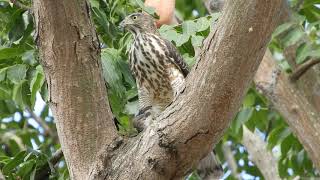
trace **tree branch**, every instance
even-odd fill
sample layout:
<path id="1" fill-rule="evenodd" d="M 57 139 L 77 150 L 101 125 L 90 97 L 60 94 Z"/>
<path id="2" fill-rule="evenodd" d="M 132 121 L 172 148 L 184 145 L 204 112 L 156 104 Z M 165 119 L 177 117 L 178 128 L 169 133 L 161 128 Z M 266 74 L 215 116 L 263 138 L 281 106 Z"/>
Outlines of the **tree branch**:
<path id="1" fill-rule="evenodd" d="M 45 164 L 43 167 L 38 170 L 37 170 L 35 179 L 38 180 L 49 179 L 50 173 L 51 173 L 51 169 L 49 165 L 50 164 Z M 63 155 L 63 153 L 61 149 L 58 149 L 52 156 L 49 160 L 50 163 L 54 166 L 62 159 Z"/>
<path id="2" fill-rule="evenodd" d="M 278 111 L 284 116 L 286 120 L 306 149 L 309 155 L 318 168 L 319 169 L 320 160 L 318 155 L 320 151 L 319 147 L 320 141 L 315 127 L 319 127 L 319 123 L 320 98 L 319 90 L 320 86 L 320 68 L 312 69 L 307 72 L 305 76 L 301 77 L 308 69 L 316 63 L 315 61 L 309 62 L 308 61 L 303 65 L 297 66 L 295 59 L 295 51 L 299 44 L 295 44 L 295 45 L 288 47 L 284 52 L 289 64 L 295 70 L 291 78 L 296 79 L 302 78 L 296 82 L 297 86 L 290 83 L 287 77 L 282 73 L 280 77 L 282 83 L 277 83 L 277 74 L 281 72 L 276 67 L 270 51 L 267 51 L 255 77 L 255 82 L 259 84 L 260 88 L 267 89 L 266 91 L 262 91 L 275 106 Z M 282 22 L 288 21 L 291 13 L 288 7 L 283 7 L 280 20 Z M 301 5 L 303 1 L 299 1 L 298 4 Z M 206 6 L 210 13 L 210 7 Z M 315 117 L 312 117 L 312 113 L 315 113 Z M 210 0 L 213 1 L 222 1 L 220 0 Z M 310 111 L 304 111 L 310 109 Z M 314 146 L 311 144 L 317 144 Z"/>
<path id="3" fill-rule="evenodd" d="M 26 110 L 30 115 L 44 130 L 44 135 L 46 136 L 50 135 L 49 136 L 55 141 L 59 140 L 57 138 L 57 134 L 53 131 L 52 130 L 43 119 L 35 114 L 30 108 L 31 107 L 27 107 Z"/>
<path id="4" fill-rule="evenodd" d="M 69 170 L 71 179 L 86 179 L 91 165 L 95 161 L 98 151 L 103 147 L 111 143 L 114 138 L 118 136 L 112 119 L 112 114 L 107 100 L 105 83 L 102 77 L 102 71 L 100 59 L 100 48 L 93 24 L 90 18 L 90 8 L 87 0 L 34 0 L 33 5 L 38 43 L 40 52 L 41 63 L 44 69 L 49 91 L 49 103 L 55 119 L 59 138 Z"/>
<path id="5" fill-rule="evenodd" d="M 289 77 L 291 81 L 295 82 L 295 81 L 299 80 L 299 78 L 313 66 L 319 63 L 320 63 L 320 59 L 311 59 L 309 60 L 308 60 L 302 64 L 297 67 L 292 73 Z"/>
<path id="6" fill-rule="evenodd" d="M 317 62 L 313 60 L 312 62 L 308 62 L 308 61 L 304 63 L 306 65 L 297 65 L 296 60 L 296 51 L 299 46 L 304 42 L 308 41 L 305 37 L 302 41 L 298 41 L 298 42 L 286 48 L 283 52 L 284 56 L 285 56 L 287 61 L 290 65 L 293 72 L 293 77 L 292 79 L 295 84 L 299 90 L 308 100 L 316 109 L 318 111 L 320 111 L 320 91 L 319 93 L 320 85 L 320 66 L 316 67 L 313 65 L 317 63 Z M 309 66 L 313 66 L 313 68 L 309 68 Z M 301 69 L 299 68 L 304 67 Z"/>
<path id="7" fill-rule="evenodd" d="M 278 168 L 277 162 L 272 153 L 272 152 L 268 151 L 267 149 L 267 145 L 257 134 L 253 133 L 244 125 L 243 126 L 243 136 L 242 143 L 246 148 L 252 160 L 261 172 L 262 173 L 264 178 L 268 180 L 279 180 L 281 179 L 278 172 Z"/>
<path id="8" fill-rule="evenodd" d="M 224 143 L 223 146 L 223 153 L 229 168 L 231 171 L 231 173 L 236 179 L 241 180 L 241 177 L 239 173 L 238 172 L 238 168 L 237 163 L 235 159 L 233 154 L 232 153 L 230 146 L 226 143 Z"/>
<path id="9" fill-rule="evenodd" d="M 59 149 L 54 153 L 50 159 L 50 163 L 54 165 L 58 163 L 62 158 L 63 156 L 63 152 L 61 148 Z"/>
<path id="10" fill-rule="evenodd" d="M 265 52 L 266 45 L 274 28 L 278 23 L 281 11 L 282 1 L 271 0 L 261 1 L 252 0 L 248 1 L 237 1 L 227 1 L 224 12 L 218 23 L 218 29 L 210 34 L 206 41 L 197 63 L 189 75 L 186 84 L 186 89 L 171 106 L 167 108 L 159 118 L 139 136 L 128 140 L 119 140 L 106 147 L 100 155 L 97 163 L 90 172 L 90 179 L 173 179 L 182 177 L 198 164 L 199 160 L 208 154 L 213 144 L 219 140 L 240 106 L 243 97 L 252 79 Z"/>
<path id="11" fill-rule="evenodd" d="M 319 131 L 320 127 L 320 117 L 319 112 L 315 109 L 301 92 L 293 85 L 285 74 L 280 72 L 276 65 L 275 61 L 271 54 L 269 50 L 265 56 L 259 68 L 254 80 L 256 86 L 272 103 L 284 118 L 293 131 L 308 153 L 315 166 L 320 170 L 320 135 Z"/>

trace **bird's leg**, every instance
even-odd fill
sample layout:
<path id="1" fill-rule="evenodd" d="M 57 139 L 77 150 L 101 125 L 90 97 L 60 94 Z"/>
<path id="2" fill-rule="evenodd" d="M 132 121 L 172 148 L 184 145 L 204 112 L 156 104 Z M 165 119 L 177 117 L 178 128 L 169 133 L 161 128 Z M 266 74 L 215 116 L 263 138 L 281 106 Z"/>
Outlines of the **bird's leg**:
<path id="1" fill-rule="evenodd" d="M 145 107 L 139 110 L 138 114 L 134 117 L 133 122 L 133 126 L 138 130 L 136 131 L 140 132 L 144 130 L 146 126 L 146 122 L 149 117 L 150 119 L 150 117 L 152 113 L 151 114 L 152 107 L 150 106 L 146 106 L 148 107 Z"/>

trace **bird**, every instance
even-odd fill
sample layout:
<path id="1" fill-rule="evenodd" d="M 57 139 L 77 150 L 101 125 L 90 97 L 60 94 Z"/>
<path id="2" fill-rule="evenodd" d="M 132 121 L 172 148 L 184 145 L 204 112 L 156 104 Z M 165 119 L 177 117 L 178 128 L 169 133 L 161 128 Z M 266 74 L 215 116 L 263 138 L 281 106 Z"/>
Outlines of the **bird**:
<path id="1" fill-rule="evenodd" d="M 185 80 L 190 71 L 189 67 L 175 46 L 168 40 L 161 37 L 157 29 L 155 19 L 150 15 L 143 12 L 129 14 L 119 25 L 133 34 L 133 42 L 129 51 L 129 65 L 133 75 L 135 77 L 138 91 L 138 97 L 139 111 L 137 116 L 142 116 L 147 118 L 135 118 L 139 120 L 133 122 L 134 126 L 140 131 L 151 125 L 154 118 L 167 108 L 185 88 Z M 203 172 L 204 176 L 208 176 L 207 172 L 211 173 L 217 169 L 221 169 L 221 165 L 216 162 L 216 158 L 209 152 L 210 160 L 202 160 L 206 162 L 204 165 L 200 166 L 203 170 L 198 172 Z M 208 157 L 203 158 L 208 159 Z"/>
<path id="2" fill-rule="evenodd" d="M 161 37 L 158 32 L 155 21 L 152 16 L 144 13 L 133 13 L 125 18 L 120 24 L 120 26 L 125 28 L 133 34 L 134 41 L 129 51 L 129 65 L 137 84 L 139 107 L 139 114 L 152 115 L 153 118 L 163 111 L 184 88 L 185 77 L 189 74 L 189 67 L 178 52 L 174 45 L 169 41 Z M 146 119 L 144 125 L 152 123 L 147 120 Z"/>

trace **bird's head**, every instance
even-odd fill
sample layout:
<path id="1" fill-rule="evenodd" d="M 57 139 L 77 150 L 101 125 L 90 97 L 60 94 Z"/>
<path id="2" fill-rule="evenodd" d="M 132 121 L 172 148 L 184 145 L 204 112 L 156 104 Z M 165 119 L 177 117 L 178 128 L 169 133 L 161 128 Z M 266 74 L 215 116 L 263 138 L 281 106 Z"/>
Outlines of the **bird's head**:
<path id="1" fill-rule="evenodd" d="M 127 29 L 135 35 L 139 34 L 140 33 L 156 33 L 157 31 L 156 23 L 153 17 L 147 14 L 143 13 L 134 13 L 129 15 L 120 23 L 120 27 Z"/>

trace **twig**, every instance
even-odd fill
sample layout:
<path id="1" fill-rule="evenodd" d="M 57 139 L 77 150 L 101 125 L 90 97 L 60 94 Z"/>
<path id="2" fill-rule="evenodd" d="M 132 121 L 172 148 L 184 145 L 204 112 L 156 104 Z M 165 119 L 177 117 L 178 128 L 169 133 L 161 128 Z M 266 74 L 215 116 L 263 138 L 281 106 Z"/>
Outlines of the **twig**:
<path id="1" fill-rule="evenodd" d="M 10 0 L 10 2 L 14 4 L 16 6 L 24 10 L 28 10 L 26 11 L 31 10 L 31 7 L 30 7 L 26 5 L 25 5 L 17 0 Z"/>
<path id="2" fill-rule="evenodd" d="M 297 67 L 294 71 L 289 77 L 291 81 L 295 82 L 296 81 L 309 69 L 313 66 L 319 63 L 320 63 L 320 59 L 311 59 L 302 64 Z"/>
<path id="3" fill-rule="evenodd" d="M 57 150 L 52 156 L 49 161 L 50 161 L 50 163 L 54 165 L 58 163 L 63 156 L 63 152 L 61 148 Z"/>
<path id="4" fill-rule="evenodd" d="M 45 136 L 50 135 L 54 140 L 55 142 L 57 139 L 57 134 L 54 132 L 52 130 L 43 119 L 35 114 L 30 108 L 31 107 L 27 107 L 26 109 L 27 111 L 30 115 L 44 130 L 44 132 Z"/>
<path id="5" fill-rule="evenodd" d="M 231 173 L 235 178 L 240 180 L 241 178 L 238 172 L 238 168 L 237 163 L 232 153 L 230 146 L 226 143 L 224 143 L 223 148 L 223 153 L 226 160 L 229 168 L 231 171 Z"/>
<path id="6" fill-rule="evenodd" d="M 48 162 L 47 164 L 43 166 L 43 167 L 38 170 L 37 170 L 35 179 L 37 180 L 48 179 L 51 172 L 51 170 Z M 49 161 L 54 167 L 62 158 L 63 156 L 63 153 L 61 149 L 58 149 L 52 156 Z"/>

